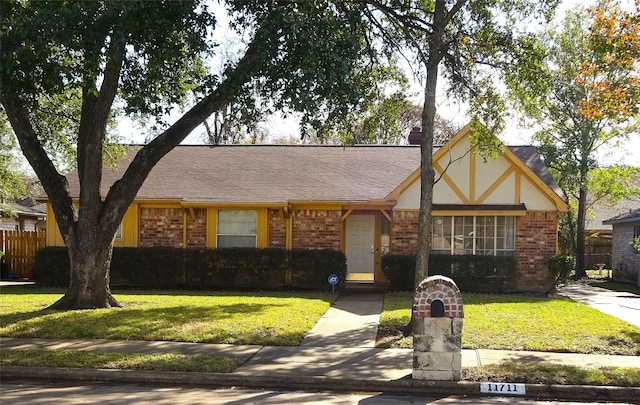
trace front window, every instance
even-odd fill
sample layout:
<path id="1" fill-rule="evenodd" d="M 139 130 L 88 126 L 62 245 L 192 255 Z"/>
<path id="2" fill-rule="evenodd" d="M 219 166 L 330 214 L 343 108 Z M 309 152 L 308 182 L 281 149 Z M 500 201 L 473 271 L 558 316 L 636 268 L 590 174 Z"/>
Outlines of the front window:
<path id="1" fill-rule="evenodd" d="M 515 247 L 515 217 L 495 216 L 434 216 L 432 222 L 432 252 L 438 254 L 453 254 L 458 255 L 462 254 L 508 256 L 513 256 Z"/>
<path id="2" fill-rule="evenodd" d="M 219 248 L 248 247 L 256 247 L 257 210 L 220 210 L 218 213 L 218 223 L 217 246 Z"/>

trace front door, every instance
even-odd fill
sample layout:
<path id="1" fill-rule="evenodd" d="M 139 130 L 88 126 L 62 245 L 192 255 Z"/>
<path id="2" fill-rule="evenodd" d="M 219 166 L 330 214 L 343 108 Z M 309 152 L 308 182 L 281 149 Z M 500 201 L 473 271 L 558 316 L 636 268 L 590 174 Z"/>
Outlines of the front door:
<path id="1" fill-rule="evenodd" d="M 370 282 L 374 282 L 375 248 L 375 215 L 349 215 L 346 220 L 346 231 L 345 252 L 347 259 L 347 281 Z"/>

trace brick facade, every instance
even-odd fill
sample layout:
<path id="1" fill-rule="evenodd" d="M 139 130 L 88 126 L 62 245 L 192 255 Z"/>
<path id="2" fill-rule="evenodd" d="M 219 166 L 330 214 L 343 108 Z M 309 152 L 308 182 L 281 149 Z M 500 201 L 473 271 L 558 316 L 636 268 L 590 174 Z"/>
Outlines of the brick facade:
<path id="1" fill-rule="evenodd" d="M 283 213 L 281 209 L 268 209 L 268 233 L 269 247 L 277 247 L 286 248 L 286 221 L 284 217 Z"/>
<path id="2" fill-rule="evenodd" d="M 634 238 L 634 227 L 640 226 L 640 219 L 639 221 L 613 224 L 612 257 L 612 275 L 615 280 L 634 283 L 638 282 L 638 272 L 640 272 L 640 254 L 634 252 L 633 248 L 630 244 Z"/>
<path id="3" fill-rule="evenodd" d="M 525 216 L 516 218 L 516 230 L 515 253 L 516 263 L 518 271 L 516 288 L 521 291 L 547 291 L 553 286 L 554 278 L 548 270 L 548 259 L 557 253 L 557 234 L 558 212 L 527 212 Z"/>
<path id="4" fill-rule="evenodd" d="M 301 248 L 314 249 L 325 248 L 339 250 L 341 246 L 342 224 L 342 210 L 294 210 L 292 213 L 292 234 L 293 248 Z"/>
<path id="5" fill-rule="evenodd" d="M 415 254 L 417 247 L 417 232 L 419 220 L 419 211 L 393 211 L 392 216 L 390 243 L 390 254 Z"/>
<path id="6" fill-rule="evenodd" d="M 521 291 L 536 291 L 541 292 L 549 290 L 555 281 L 548 271 L 548 259 L 557 253 L 557 236 L 558 214 L 554 212 L 528 212 L 524 217 L 516 217 L 516 231 L 515 254 L 517 270 L 517 281 L 516 288 Z M 391 229 L 390 254 L 415 254 L 417 247 L 418 211 L 394 211 Z"/>
<path id="7" fill-rule="evenodd" d="M 206 247 L 207 212 L 207 209 L 193 209 L 193 216 L 190 211 L 187 214 L 187 247 L 194 248 L 202 248 Z"/>
<path id="8" fill-rule="evenodd" d="M 140 208 L 140 217 L 139 221 L 140 233 L 140 238 L 139 247 L 154 247 L 158 246 L 167 247 L 183 247 L 183 209 L 177 208 Z"/>

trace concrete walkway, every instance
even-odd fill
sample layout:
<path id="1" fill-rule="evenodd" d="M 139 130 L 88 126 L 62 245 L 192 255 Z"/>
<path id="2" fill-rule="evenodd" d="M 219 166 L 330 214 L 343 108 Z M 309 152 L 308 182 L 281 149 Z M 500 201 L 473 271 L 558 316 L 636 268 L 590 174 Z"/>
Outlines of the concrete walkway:
<path id="1" fill-rule="evenodd" d="M 627 292 L 612 291 L 607 289 L 592 286 L 582 283 L 575 283 L 558 289 L 558 294 L 567 297 L 584 304 L 636 326 L 640 328 L 640 296 Z"/>
<path id="2" fill-rule="evenodd" d="M 305 347 L 325 347 L 336 346 L 352 348 L 375 348 L 376 337 L 384 299 L 384 293 L 360 293 L 358 294 L 344 294 L 336 301 L 307 334 L 300 346 Z"/>

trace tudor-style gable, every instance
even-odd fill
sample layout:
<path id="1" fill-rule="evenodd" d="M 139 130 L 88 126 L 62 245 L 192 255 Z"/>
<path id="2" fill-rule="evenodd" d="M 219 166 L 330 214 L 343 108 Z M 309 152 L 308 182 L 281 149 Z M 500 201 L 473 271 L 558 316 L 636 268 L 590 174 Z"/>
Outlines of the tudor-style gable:
<path id="1" fill-rule="evenodd" d="M 503 206 L 510 209 L 520 206 L 529 211 L 556 211 L 565 212 L 569 210 L 560 190 L 539 157 L 534 147 L 503 147 L 503 152 L 498 158 L 486 160 L 481 157 L 472 146 L 469 138 L 470 126 L 468 125 L 447 143 L 434 153 L 433 159 L 436 176 L 433 199 L 434 207 L 456 205 L 473 207 L 477 209 L 483 206 L 491 206 L 494 211 Z M 420 170 L 418 169 L 387 196 L 387 200 L 397 200 L 395 210 L 406 210 L 419 209 L 420 183 Z"/>

